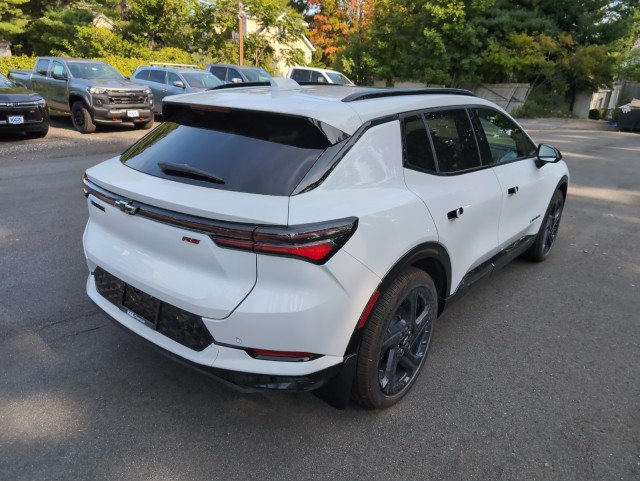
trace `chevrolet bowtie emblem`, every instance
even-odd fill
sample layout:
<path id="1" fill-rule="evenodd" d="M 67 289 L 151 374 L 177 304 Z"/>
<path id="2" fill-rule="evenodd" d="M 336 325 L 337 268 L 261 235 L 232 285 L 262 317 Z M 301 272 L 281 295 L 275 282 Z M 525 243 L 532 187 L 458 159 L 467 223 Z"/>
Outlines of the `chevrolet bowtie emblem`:
<path id="1" fill-rule="evenodd" d="M 131 201 L 119 200 L 114 203 L 115 207 L 116 207 L 123 212 L 130 215 L 135 215 L 138 209 L 138 207 L 133 206 Z"/>

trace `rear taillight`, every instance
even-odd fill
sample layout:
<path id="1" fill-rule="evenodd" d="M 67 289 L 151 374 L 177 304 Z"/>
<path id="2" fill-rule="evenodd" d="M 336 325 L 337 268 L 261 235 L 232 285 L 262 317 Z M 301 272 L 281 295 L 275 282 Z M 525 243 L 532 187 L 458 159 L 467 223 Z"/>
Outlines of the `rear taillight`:
<path id="1" fill-rule="evenodd" d="M 283 227 L 263 226 L 257 227 L 251 231 L 238 229 L 221 230 L 210 236 L 219 247 L 253 251 L 257 253 L 293 257 L 317 264 L 322 264 L 329 260 L 349 239 L 356 230 L 358 218 L 352 217 L 326 222 Z"/>

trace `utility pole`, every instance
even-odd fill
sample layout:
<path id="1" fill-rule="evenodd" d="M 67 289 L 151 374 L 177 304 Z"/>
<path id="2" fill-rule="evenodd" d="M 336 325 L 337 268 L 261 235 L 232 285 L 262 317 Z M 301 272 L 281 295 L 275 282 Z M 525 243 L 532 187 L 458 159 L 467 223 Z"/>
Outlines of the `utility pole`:
<path id="1" fill-rule="evenodd" d="M 244 34 L 243 30 L 243 17 L 244 19 L 243 10 L 243 5 L 242 0 L 238 0 L 238 8 L 239 30 L 238 28 L 239 36 L 239 65 L 243 66 L 244 60 L 244 45 L 243 38 Z"/>

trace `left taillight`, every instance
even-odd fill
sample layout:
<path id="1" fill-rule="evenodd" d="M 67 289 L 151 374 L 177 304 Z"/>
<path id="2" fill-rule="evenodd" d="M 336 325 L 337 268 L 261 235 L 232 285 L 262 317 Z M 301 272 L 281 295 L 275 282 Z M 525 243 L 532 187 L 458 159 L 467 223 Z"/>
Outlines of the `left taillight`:
<path id="1" fill-rule="evenodd" d="M 249 232 L 231 229 L 210 235 L 214 242 L 221 247 L 253 251 L 257 253 L 290 257 L 301 259 L 316 264 L 322 264 L 328 261 L 349 239 L 357 228 L 358 219 L 354 217 L 325 222 L 284 227 L 266 226 L 260 226 Z"/>

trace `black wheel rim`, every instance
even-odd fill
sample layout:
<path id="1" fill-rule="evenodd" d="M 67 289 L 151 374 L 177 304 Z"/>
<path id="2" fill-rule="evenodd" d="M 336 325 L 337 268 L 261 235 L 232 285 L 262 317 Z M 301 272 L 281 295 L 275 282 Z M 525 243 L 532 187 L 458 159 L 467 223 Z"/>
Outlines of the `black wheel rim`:
<path id="1" fill-rule="evenodd" d="M 72 113 L 72 118 L 74 125 L 76 128 L 80 128 L 83 126 L 84 122 L 84 116 L 82 111 L 78 109 Z"/>
<path id="2" fill-rule="evenodd" d="M 426 356 L 431 338 L 435 315 L 433 307 L 434 303 L 429 291 L 423 287 L 415 287 L 401 303 L 393 315 L 385 333 L 381 348 L 378 370 L 379 381 L 382 392 L 387 395 L 395 395 L 407 388 L 419 371 Z"/>
<path id="3" fill-rule="evenodd" d="M 563 206 L 561 199 L 558 199 L 551 208 L 548 215 L 544 233 L 543 244 L 543 254 L 547 255 L 550 251 L 554 243 L 558 233 Z"/>

